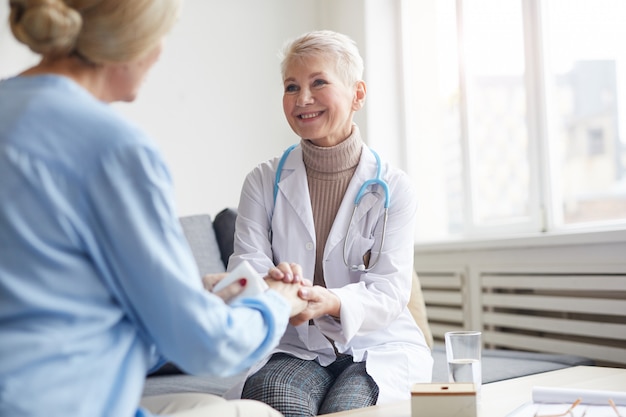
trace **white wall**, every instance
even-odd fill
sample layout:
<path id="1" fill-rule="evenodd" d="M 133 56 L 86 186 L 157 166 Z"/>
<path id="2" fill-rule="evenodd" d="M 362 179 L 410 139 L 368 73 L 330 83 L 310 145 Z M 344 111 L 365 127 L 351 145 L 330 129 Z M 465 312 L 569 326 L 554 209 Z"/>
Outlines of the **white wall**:
<path id="1" fill-rule="evenodd" d="M 377 59 L 376 52 L 394 50 L 383 46 L 392 40 L 380 30 L 390 30 L 385 16 L 380 13 L 381 6 L 375 0 L 185 0 L 181 19 L 169 37 L 162 57 L 150 74 L 136 101 L 131 104 L 115 104 L 116 108 L 145 128 L 155 139 L 171 169 L 174 178 L 180 215 L 204 212 L 214 215 L 226 206 L 237 207 L 241 185 L 247 172 L 260 162 L 278 154 L 290 144 L 299 140 L 288 127 L 282 112 L 282 89 L 277 54 L 284 41 L 306 31 L 316 29 L 332 29 L 342 31 L 356 40 L 366 61 L 366 80 L 368 84 L 368 103 L 356 120 L 361 126 L 367 141 L 377 147 L 382 156 L 401 166 L 396 145 L 404 141 L 395 126 L 388 135 L 389 127 L 397 122 L 397 102 L 387 91 L 389 81 L 397 82 L 385 72 L 396 66 L 393 61 Z M 0 7 L 0 78 L 10 76 L 36 62 L 36 57 L 13 39 L 7 24 L 8 2 L 2 0 Z M 372 47 L 366 45 L 365 27 L 368 9 L 370 16 L 366 23 L 380 25 Z M 367 132 L 371 129 L 376 132 L 377 140 L 368 140 Z M 393 10 L 398 1 L 381 2 Z M 371 108 L 376 110 L 376 118 L 369 118 Z"/>
<path id="2" fill-rule="evenodd" d="M 314 2 L 294 2 L 286 0 L 257 1 L 253 0 L 222 1 L 186 0 L 183 15 L 170 37 L 165 52 L 136 103 L 120 106 L 125 113 L 140 123 L 156 138 L 173 172 L 181 215 L 205 212 L 214 215 L 226 206 L 237 207 L 240 188 L 246 173 L 260 162 L 277 154 L 297 139 L 286 123 L 282 111 L 282 88 L 277 53 L 284 40 L 315 27 L 316 15 Z"/>

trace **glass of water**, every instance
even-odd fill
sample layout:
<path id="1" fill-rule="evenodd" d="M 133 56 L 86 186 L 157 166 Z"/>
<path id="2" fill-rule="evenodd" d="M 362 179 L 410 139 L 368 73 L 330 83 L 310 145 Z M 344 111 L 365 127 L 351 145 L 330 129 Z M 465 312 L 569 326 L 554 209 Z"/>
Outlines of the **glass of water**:
<path id="1" fill-rule="evenodd" d="M 446 354 L 448 369 L 448 380 L 452 383 L 473 383 L 478 394 L 480 390 L 482 382 L 481 355 L 481 332 L 477 331 L 453 331 L 445 333 L 445 340 Z"/>

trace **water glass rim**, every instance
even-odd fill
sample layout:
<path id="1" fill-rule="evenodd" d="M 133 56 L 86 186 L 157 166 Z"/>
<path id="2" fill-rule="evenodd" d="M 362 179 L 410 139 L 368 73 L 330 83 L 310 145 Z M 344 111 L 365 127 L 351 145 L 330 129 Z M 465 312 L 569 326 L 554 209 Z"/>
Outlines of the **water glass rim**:
<path id="1" fill-rule="evenodd" d="M 445 332 L 445 335 L 465 335 L 469 336 L 474 335 L 481 335 L 482 333 L 481 331 L 469 330 L 462 330 L 460 331 L 451 331 Z"/>

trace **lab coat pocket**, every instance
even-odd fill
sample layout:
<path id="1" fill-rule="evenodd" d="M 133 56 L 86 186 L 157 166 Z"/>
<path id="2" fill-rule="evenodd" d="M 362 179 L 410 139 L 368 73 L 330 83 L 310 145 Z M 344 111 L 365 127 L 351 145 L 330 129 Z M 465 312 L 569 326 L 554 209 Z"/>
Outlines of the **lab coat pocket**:
<path id="1" fill-rule="evenodd" d="M 364 237 L 358 234 L 346 237 L 352 240 L 352 242 L 348 241 L 346 253 L 347 261 L 349 265 L 364 265 L 366 269 L 369 265 L 369 261 L 371 256 L 371 251 L 375 241 L 374 237 Z"/>

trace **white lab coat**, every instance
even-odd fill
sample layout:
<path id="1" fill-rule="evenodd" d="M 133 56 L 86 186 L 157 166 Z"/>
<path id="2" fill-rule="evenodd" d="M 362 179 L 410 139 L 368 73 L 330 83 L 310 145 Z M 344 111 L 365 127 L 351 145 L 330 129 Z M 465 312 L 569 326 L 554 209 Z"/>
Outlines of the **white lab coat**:
<path id="1" fill-rule="evenodd" d="M 355 361 L 366 361 L 366 369 L 380 388 L 378 404 L 409 398 L 412 383 L 431 381 L 433 360 L 423 335 L 407 308 L 411 289 L 413 261 L 413 237 L 416 209 L 416 197 L 406 174 L 383 163 L 382 176 L 389 186 L 390 202 L 386 236 L 382 255 L 372 271 L 365 273 L 348 271 L 343 259 L 343 250 L 347 227 L 354 205 L 354 199 L 362 184 L 376 175 L 377 164 L 373 155 L 364 144 L 360 162 L 348 187 L 327 240 L 323 264 L 326 287 L 341 298 L 341 312 L 339 321 L 328 316 L 315 319 L 315 325 L 289 326 L 275 352 L 286 352 L 304 359 L 317 360 L 323 367 L 335 361 L 335 350 L 325 335 L 333 339 L 339 352 L 353 355 Z M 282 261 L 300 263 L 304 276 L 313 279 L 316 241 L 306 175 L 300 145 L 293 150 L 284 164 L 275 206 L 273 199 L 275 174 L 280 157 L 261 164 L 246 177 L 238 210 L 234 254 L 230 259 L 229 270 L 245 259 L 259 272 L 264 273 L 272 266 Z M 376 186 L 373 191 L 365 194 L 355 214 L 347 251 L 350 264 L 361 264 L 363 254 L 371 248 L 371 263 L 378 257 L 381 234 L 384 196 Z M 228 397 L 238 397 L 243 384 L 234 387 Z M 250 373 L 259 369 L 266 360 L 253 368 Z M 270 243 L 270 221 L 273 237 Z"/>

